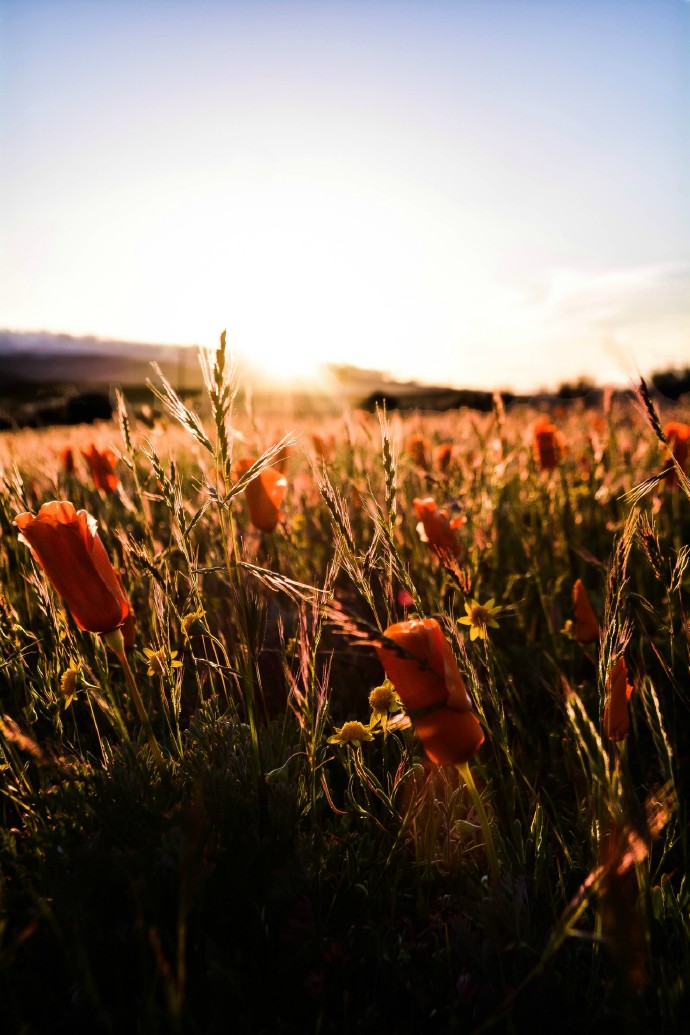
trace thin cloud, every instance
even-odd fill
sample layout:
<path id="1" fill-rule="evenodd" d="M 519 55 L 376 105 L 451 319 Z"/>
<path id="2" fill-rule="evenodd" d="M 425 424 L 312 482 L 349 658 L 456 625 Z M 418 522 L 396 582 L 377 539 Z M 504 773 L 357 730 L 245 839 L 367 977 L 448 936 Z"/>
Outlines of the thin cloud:
<path id="1" fill-rule="evenodd" d="M 481 350 L 505 357 L 500 370 L 506 382 L 524 390 L 539 385 L 554 387 L 563 381 L 584 376 L 598 380 L 626 381 L 632 368 L 644 372 L 685 361 L 690 353 L 690 292 L 688 288 L 690 265 L 680 261 L 592 271 L 555 269 L 531 295 L 503 295 L 502 302 L 485 321 L 479 342 Z"/>

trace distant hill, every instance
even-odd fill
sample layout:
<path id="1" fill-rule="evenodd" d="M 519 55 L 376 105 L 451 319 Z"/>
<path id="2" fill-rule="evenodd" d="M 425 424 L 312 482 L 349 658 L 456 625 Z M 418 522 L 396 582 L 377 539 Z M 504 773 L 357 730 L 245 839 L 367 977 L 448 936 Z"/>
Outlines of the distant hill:
<path id="1" fill-rule="evenodd" d="M 184 395 L 199 393 L 203 387 L 197 347 L 133 342 L 42 332 L 0 331 L 0 429 L 100 419 L 110 413 L 113 384 L 123 387 L 132 403 L 154 402 L 146 386 L 153 373 L 151 366 L 155 361 L 176 390 Z M 462 407 L 487 412 L 492 408 L 492 392 L 396 381 L 383 371 L 363 369 L 347 364 L 324 364 L 319 378 L 308 384 L 283 387 L 247 358 L 240 365 L 240 395 L 248 388 L 255 403 L 265 412 L 328 414 L 346 407 L 362 407 L 372 410 L 384 402 L 389 409 L 447 410 Z M 505 404 L 529 401 L 536 404 L 567 403 L 582 397 L 595 406 L 603 391 L 584 379 L 573 385 L 563 384 L 557 392 L 517 395 L 501 392 Z M 651 381 L 656 390 L 674 400 L 690 389 L 690 369 L 653 374 Z"/>
<path id="2" fill-rule="evenodd" d="M 197 390 L 202 387 L 196 347 L 127 342 L 46 332 L 0 331 L 0 395 L 9 395 L 22 386 L 34 384 L 49 385 L 69 385 L 108 388 L 113 382 L 125 387 L 143 385 L 151 374 L 151 362 L 157 362 L 176 388 L 183 390 Z"/>

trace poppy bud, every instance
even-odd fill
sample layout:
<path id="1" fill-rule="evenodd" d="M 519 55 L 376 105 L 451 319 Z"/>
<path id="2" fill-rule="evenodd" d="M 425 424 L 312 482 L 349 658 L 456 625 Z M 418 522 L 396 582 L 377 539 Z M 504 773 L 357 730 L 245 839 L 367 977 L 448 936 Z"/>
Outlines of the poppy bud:
<path id="1" fill-rule="evenodd" d="M 75 463 L 73 449 L 70 447 L 65 447 L 59 450 L 59 455 L 63 469 L 66 474 L 73 474 L 75 470 Z"/>
<path id="2" fill-rule="evenodd" d="M 665 425 L 664 432 L 671 452 L 682 469 L 686 471 L 690 446 L 690 425 L 674 421 Z M 666 483 L 671 486 L 677 485 L 678 481 L 677 470 L 674 466 L 666 475 Z"/>
<path id="3" fill-rule="evenodd" d="M 447 472 L 452 458 L 453 450 L 453 444 L 450 442 L 444 442 L 436 446 L 433 451 L 433 455 L 435 466 L 443 473 Z"/>
<path id="4" fill-rule="evenodd" d="M 273 468 L 266 467 L 246 485 L 245 490 L 250 517 L 253 525 L 258 529 L 265 532 L 273 532 L 281 518 L 280 507 L 287 491 L 287 479 Z M 253 458 L 244 458 L 238 462 L 235 468 L 235 477 L 241 477 L 257 462 Z"/>
<path id="5" fill-rule="evenodd" d="M 484 734 L 473 710 L 471 701 L 451 647 L 435 619 L 418 619 L 397 623 L 386 629 L 385 636 L 396 643 L 406 654 L 387 647 L 378 648 L 377 653 L 389 679 L 412 718 L 428 757 L 437 764 L 447 765 L 467 762 L 476 752 L 484 740 Z"/>
<path id="6" fill-rule="evenodd" d="M 630 725 L 628 703 L 634 687 L 627 682 L 628 677 L 627 668 L 624 658 L 620 655 L 609 672 L 606 682 L 606 697 L 603 720 L 604 732 L 608 739 L 614 741 L 624 740 L 628 734 Z"/>
<path id="7" fill-rule="evenodd" d="M 438 555 L 447 554 L 458 557 L 461 552 L 462 548 L 455 531 L 461 519 L 450 520 L 445 510 L 439 510 L 435 501 L 430 497 L 421 499 L 415 497 L 413 504 L 423 532 L 423 540 L 427 541 L 432 551 Z"/>
<path id="8" fill-rule="evenodd" d="M 65 501 L 53 501 L 43 505 L 36 516 L 28 512 L 16 516 L 14 523 L 20 530 L 20 538 L 29 545 L 31 551 L 58 593 L 62 597 L 79 627 L 92 633 L 107 634 L 127 624 L 127 633 L 133 632 L 133 622 L 129 622 L 130 606 L 119 575 L 113 567 L 98 535 L 96 520 L 84 510 L 76 511 L 72 503 Z"/>
<path id="9" fill-rule="evenodd" d="M 406 449 L 410 457 L 415 464 L 425 470 L 429 470 L 428 451 L 429 442 L 422 436 L 413 436 L 408 440 Z"/>
<path id="10" fill-rule="evenodd" d="M 589 601 L 585 588 L 581 580 L 577 579 L 573 587 L 573 605 L 574 611 L 573 636 L 579 643 L 590 643 L 598 641 L 600 632 L 598 621 Z"/>
<path id="11" fill-rule="evenodd" d="M 82 454 L 88 462 L 94 483 L 98 489 L 106 493 L 115 493 L 121 484 L 115 472 L 115 466 L 117 462 L 117 456 L 111 449 L 100 451 L 93 443 L 88 450 L 82 450 Z"/>
<path id="12" fill-rule="evenodd" d="M 540 466 L 541 470 L 550 471 L 556 468 L 563 452 L 563 440 L 562 436 L 546 416 L 542 416 L 535 424 L 533 428 L 533 445 L 535 457 Z"/>

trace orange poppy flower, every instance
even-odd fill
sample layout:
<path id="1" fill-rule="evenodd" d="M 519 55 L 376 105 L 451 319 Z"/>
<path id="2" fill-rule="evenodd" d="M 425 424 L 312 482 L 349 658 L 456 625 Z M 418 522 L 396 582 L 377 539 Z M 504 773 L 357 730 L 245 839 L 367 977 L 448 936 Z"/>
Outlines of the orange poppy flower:
<path id="1" fill-rule="evenodd" d="M 453 444 L 449 442 L 444 442 L 434 446 L 433 454 L 434 464 L 442 473 L 446 473 L 450 465 L 453 452 Z"/>
<path id="2" fill-rule="evenodd" d="M 533 445 L 535 458 L 542 470 L 550 471 L 556 468 L 564 450 L 564 441 L 562 435 L 550 421 L 545 414 L 537 420 L 533 427 Z"/>
<path id="3" fill-rule="evenodd" d="M 428 471 L 429 467 L 428 453 L 429 445 L 428 440 L 421 436 L 411 436 L 408 440 L 406 448 L 407 452 L 415 464 Z"/>
<path id="4" fill-rule="evenodd" d="M 627 666 L 622 654 L 616 661 L 609 672 L 606 682 L 606 697 L 603 720 L 604 732 L 609 740 L 618 741 L 623 740 L 628 736 L 630 722 L 628 704 L 633 688 L 628 682 Z"/>
<path id="5" fill-rule="evenodd" d="M 101 452 L 93 443 L 87 451 L 82 449 L 82 454 L 88 462 L 94 483 L 99 490 L 108 493 L 115 493 L 121 484 L 115 472 L 115 466 L 117 462 L 117 455 L 109 447 Z"/>
<path id="6" fill-rule="evenodd" d="M 29 512 L 18 515 L 14 522 L 31 551 L 58 593 L 62 597 L 79 627 L 92 633 L 106 634 L 127 624 L 133 635 L 133 623 L 127 621 L 130 616 L 130 606 L 119 575 L 113 567 L 98 535 L 96 520 L 84 510 L 76 511 L 72 503 L 65 501 L 53 501 L 43 505 L 36 516 Z"/>
<path id="7" fill-rule="evenodd" d="M 464 712 L 444 707 L 419 717 L 415 721 L 415 729 L 421 740 L 426 754 L 431 761 L 438 765 L 456 765 L 465 763 L 476 754 L 484 740 L 484 735 L 480 724 L 473 711 Z"/>
<path id="8" fill-rule="evenodd" d="M 264 469 L 246 485 L 245 491 L 251 522 L 258 529 L 265 532 L 272 532 L 276 527 L 281 517 L 280 506 L 287 491 L 287 479 L 274 469 L 269 467 Z M 238 461 L 235 467 L 235 473 L 238 478 L 246 473 L 257 460 L 250 458 L 245 458 Z"/>
<path id="9" fill-rule="evenodd" d="M 457 518 L 450 520 L 445 510 L 439 510 L 435 501 L 431 497 L 414 499 L 413 504 L 419 521 L 418 530 L 422 539 L 428 543 L 433 552 L 440 556 L 447 553 L 457 558 L 461 552 L 462 548 L 455 531 L 463 519 Z"/>
<path id="10" fill-rule="evenodd" d="M 68 474 L 74 473 L 75 469 L 75 463 L 73 449 L 70 447 L 63 447 L 58 452 L 64 472 Z"/>
<path id="11" fill-rule="evenodd" d="M 598 621 L 589 601 L 585 588 L 581 580 L 577 579 L 573 587 L 573 605 L 574 611 L 573 634 L 575 639 L 581 643 L 591 643 L 597 641 L 600 633 Z"/>
<path id="12" fill-rule="evenodd" d="M 483 742 L 484 735 L 471 703 L 463 678 L 459 670 L 451 647 L 435 619 L 417 619 L 396 623 L 386 629 L 385 636 L 392 640 L 410 656 L 401 656 L 391 648 L 378 648 L 377 653 L 387 675 L 412 718 L 417 732 L 431 761 L 441 765 L 462 764 L 474 755 Z"/>
<path id="13" fill-rule="evenodd" d="M 682 469 L 687 473 L 688 457 L 690 449 L 690 425 L 674 421 L 668 423 L 663 430 L 668 441 L 669 447 L 673 455 Z M 666 482 L 670 485 L 676 485 L 678 481 L 677 471 L 674 467 L 666 476 Z"/>

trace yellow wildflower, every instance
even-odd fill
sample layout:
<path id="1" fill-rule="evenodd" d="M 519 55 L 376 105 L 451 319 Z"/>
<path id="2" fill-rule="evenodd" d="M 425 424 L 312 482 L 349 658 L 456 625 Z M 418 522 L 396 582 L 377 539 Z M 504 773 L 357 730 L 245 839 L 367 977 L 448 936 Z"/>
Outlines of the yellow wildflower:
<path id="1" fill-rule="evenodd" d="M 496 601 L 492 598 L 482 605 L 473 599 L 465 603 L 466 615 L 456 621 L 460 624 L 470 626 L 470 639 L 474 640 L 478 638 L 486 639 L 488 627 L 498 628 L 496 617 L 503 608 L 494 606 Z"/>
<path id="2" fill-rule="evenodd" d="M 370 727 L 365 725 L 355 720 L 346 722 L 340 729 L 336 729 L 335 734 L 328 738 L 328 743 L 342 746 L 350 744 L 358 748 L 363 741 L 369 741 L 373 740 L 373 732 Z"/>
<path id="3" fill-rule="evenodd" d="M 69 707 L 77 695 L 79 668 L 75 663 L 71 662 L 68 668 L 62 673 L 59 686 L 60 692 L 64 698 L 64 705 L 65 709 Z"/>
<path id="4" fill-rule="evenodd" d="M 144 648 L 144 653 L 149 664 L 147 675 L 151 676 L 156 675 L 163 677 L 168 674 L 169 669 L 174 669 L 182 667 L 182 662 L 176 659 L 179 651 L 174 651 L 167 655 L 165 648 L 160 648 L 157 652 L 148 648 Z"/>
<path id="5" fill-rule="evenodd" d="M 369 695 L 369 703 L 372 710 L 372 725 L 379 721 L 385 733 L 388 722 L 390 716 L 402 710 L 403 705 L 390 680 L 386 679 L 383 684 L 373 689 Z"/>
<path id="6" fill-rule="evenodd" d="M 181 620 L 181 625 L 185 636 L 189 637 L 189 630 L 195 621 L 203 619 L 205 616 L 205 612 L 203 608 L 200 608 L 195 611 L 184 615 Z"/>

